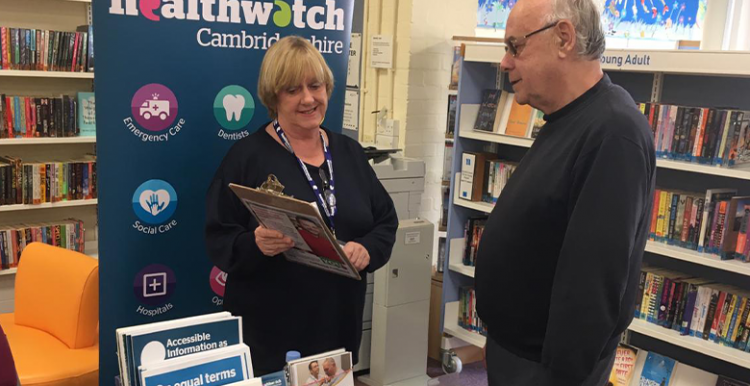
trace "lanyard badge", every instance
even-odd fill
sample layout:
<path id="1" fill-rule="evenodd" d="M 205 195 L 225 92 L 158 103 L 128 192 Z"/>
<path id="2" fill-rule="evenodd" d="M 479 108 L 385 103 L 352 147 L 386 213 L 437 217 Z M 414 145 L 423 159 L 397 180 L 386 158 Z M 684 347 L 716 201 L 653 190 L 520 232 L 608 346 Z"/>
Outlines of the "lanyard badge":
<path id="1" fill-rule="evenodd" d="M 323 167 L 319 168 L 319 173 L 323 186 L 323 191 L 320 190 L 315 182 L 312 178 L 306 165 L 300 158 L 295 156 L 315 195 L 327 218 L 329 227 L 335 236 L 334 218 L 336 213 L 336 201 L 332 158 L 327 146 L 325 139 L 321 133 L 321 140 L 328 172 L 328 178 Z M 290 153 L 295 154 L 283 130 L 277 120 L 274 120 L 273 125 L 276 133 L 282 143 Z"/>

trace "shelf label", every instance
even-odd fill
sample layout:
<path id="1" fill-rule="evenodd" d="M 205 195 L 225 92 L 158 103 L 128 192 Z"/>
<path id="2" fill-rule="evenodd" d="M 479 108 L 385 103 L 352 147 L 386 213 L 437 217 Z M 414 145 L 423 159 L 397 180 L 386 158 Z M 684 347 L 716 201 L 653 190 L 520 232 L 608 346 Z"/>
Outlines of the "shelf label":
<path id="1" fill-rule="evenodd" d="M 626 66 L 639 66 L 646 67 L 651 65 L 650 59 L 651 61 L 650 55 L 646 54 L 642 55 L 634 54 L 621 54 L 617 55 L 602 55 L 601 60 L 601 64 L 606 66 L 607 65 L 615 66 L 619 68 Z"/>

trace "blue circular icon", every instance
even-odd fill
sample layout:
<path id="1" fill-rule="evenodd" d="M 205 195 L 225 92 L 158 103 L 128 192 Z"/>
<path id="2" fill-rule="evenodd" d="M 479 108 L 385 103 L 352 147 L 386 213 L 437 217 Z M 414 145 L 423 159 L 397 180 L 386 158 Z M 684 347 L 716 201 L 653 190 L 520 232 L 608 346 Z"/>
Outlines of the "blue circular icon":
<path id="1" fill-rule="evenodd" d="M 165 181 L 156 179 L 152 179 L 145 182 L 138 187 L 133 195 L 132 202 L 135 213 L 144 223 L 155 225 L 167 222 L 175 212 L 177 205 L 177 194 L 171 185 Z"/>

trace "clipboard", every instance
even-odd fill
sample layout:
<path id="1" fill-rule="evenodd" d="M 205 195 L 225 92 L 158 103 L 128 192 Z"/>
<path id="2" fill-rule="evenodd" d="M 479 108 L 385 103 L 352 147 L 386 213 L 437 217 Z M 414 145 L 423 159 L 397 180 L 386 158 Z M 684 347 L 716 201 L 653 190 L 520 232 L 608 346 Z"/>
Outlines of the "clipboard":
<path id="1" fill-rule="evenodd" d="M 331 232 L 321 216 L 316 204 L 293 198 L 282 193 L 283 187 L 274 176 L 270 175 L 267 181 L 258 189 L 230 183 L 229 187 L 252 214 L 259 224 L 268 229 L 277 230 L 294 241 L 295 247 L 283 253 L 287 260 L 358 280 L 362 280 L 360 274 L 345 255 L 342 247 Z"/>

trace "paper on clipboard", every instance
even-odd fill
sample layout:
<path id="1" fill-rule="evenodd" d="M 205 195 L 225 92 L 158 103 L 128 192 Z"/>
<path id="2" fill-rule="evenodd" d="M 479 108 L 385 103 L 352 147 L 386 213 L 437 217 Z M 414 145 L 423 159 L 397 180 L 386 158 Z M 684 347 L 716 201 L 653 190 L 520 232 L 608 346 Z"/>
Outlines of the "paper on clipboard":
<path id="1" fill-rule="evenodd" d="M 361 280 L 361 276 L 345 255 L 341 246 L 325 224 L 315 204 L 286 196 L 267 193 L 261 190 L 230 183 L 229 186 L 253 215 L 259 224 L 269 229 L 277 230 L 294 241 L 294 247 L 283 253 L 287 260 L 306 265 L 326 271 L 355 279 Z"/>

